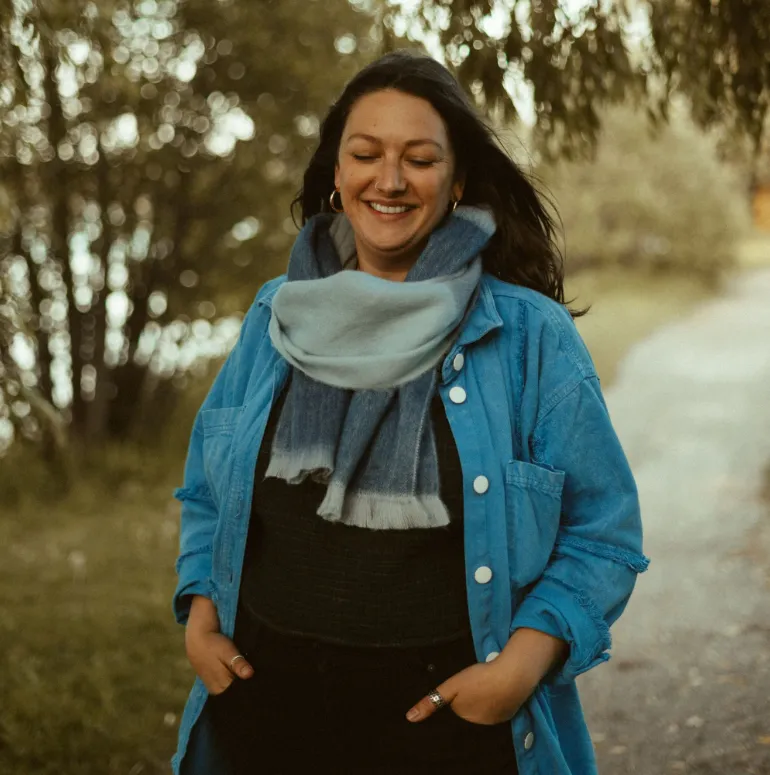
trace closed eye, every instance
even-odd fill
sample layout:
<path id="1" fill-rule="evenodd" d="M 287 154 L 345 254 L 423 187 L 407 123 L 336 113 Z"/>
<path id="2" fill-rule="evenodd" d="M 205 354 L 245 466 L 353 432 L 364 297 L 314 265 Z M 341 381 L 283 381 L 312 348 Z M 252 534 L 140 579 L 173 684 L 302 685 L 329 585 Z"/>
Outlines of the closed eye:
<path id="1" fill-rule="evenodd" d="M 418 159 L 408 159 L 409 163 L 416 167 L 425 168 L 432 166 L 437 162 L 432 160 Z M 372 155 L 358 154 L 351 154 L 356 161 L 363 162 L 370 162 L 376 160 L 377 157 Z"/>

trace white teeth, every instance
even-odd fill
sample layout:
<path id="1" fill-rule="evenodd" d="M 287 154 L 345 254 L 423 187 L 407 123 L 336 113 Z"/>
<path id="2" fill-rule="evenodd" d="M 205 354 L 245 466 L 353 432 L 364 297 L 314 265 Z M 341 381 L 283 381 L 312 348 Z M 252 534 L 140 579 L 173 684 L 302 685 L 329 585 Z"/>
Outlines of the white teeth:
<path id="1" fill-rule="evenodd" d="M 394 207 L 390 207 L 384 206 L 374 202 L 369 202 L 369 205 L 375 210 L 384 214 L 394 214 L 403 213 L 409 210 L 411 208 L 404 206 Z"/>

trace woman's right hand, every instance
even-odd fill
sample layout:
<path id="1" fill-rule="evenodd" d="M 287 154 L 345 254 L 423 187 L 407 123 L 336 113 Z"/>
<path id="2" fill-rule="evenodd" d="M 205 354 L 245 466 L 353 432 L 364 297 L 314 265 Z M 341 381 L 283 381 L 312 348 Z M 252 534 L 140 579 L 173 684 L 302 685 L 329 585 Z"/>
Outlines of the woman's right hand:
<path id="1" fill-rule="evenodd" d="M 232 665 L 232 659 L 241 654 L 233 641 L 220 633 L 219 621 L 216 609 L 212 601 L 205 597 L 195 595 L 192 601 L 185 633 L 185 646 L 188 660 L 210 694 L 215 695 L 222 693 L 229 687 L 233 680 L 251 678 L 254 671 L 250 664 L 243 658 L 236 660 Z"/>

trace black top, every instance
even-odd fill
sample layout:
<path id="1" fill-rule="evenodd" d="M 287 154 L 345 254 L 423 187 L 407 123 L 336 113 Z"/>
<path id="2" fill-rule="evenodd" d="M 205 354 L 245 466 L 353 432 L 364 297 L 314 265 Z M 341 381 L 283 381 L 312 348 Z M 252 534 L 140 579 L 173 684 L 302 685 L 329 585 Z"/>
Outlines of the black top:
<path id="1" fill-rule="evenodd" d="M 241 611 L 280 631 L 351 645 L 388 646 L 415 646 L 452 640 L 470 634 L 465 579 L 462 480 L 459 456 L 439 395 L 434 396 L 431 408 L 441 483 L 440 495 L 450 514 L 450 525 L 440 528 L 392 530 L 374 530 L 330 522 L 315 513 L 325 494 L 325 486 L 308 479 L 295 486 L 277 478 L 264 479 L 278 419 L 286 396 L 285 390 L 271 411 L 256 464 L 252 510 L 240 594 Z"/>

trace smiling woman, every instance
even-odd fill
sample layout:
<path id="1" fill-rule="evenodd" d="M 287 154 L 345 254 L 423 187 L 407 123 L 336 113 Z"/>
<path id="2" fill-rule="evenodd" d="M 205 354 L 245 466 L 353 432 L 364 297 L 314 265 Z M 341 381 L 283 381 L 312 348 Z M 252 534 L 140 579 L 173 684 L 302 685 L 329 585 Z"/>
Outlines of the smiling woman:
<path id="1" fill-rule="evenodd" d="M 183 505 L 175 612 L 186 625 L 186 651 L 198 677 L 185 709 L 174 766 L 176 775 L 333 772 L 342 775 L 419 775 L 437 768 L 444 775 L 592 775 L 596 767 L 575 684 L 575 676 L 608 659 L 609 627 L 624 609 L 638 573 L 646 568 L 635 484 L 607 414 L 593 364 L 564 304 L 563 275 L 549 220 L 534 188 L 498 144 L 448 70 L 427 56 L 395 51 L 359 72 L 329 111 L 296 201 L 304 223 L 291 252 L 287 273 L 260 289 L 235 346 L 199 412 L 191 438 L 183 487 L 176 492 Z"/>
<path id="2" fill-rule="evenodd" d="M 445 125 L 440 115 L 428 101 L 394 89 L 387 89 L 361 97 L 351 110 L 340 145 L 339 159 L 335 172 L 335 190 L 340 192 L 342 206 L 352 226 L 355 235 L 359 269 L 378 276 L 396 280 L 403 280 L 425 246 L 431 233 L 444 217 L 451 202 L 457 202 L 462 198 L 463 182 L 458 176 L 453 152 Z"/>

